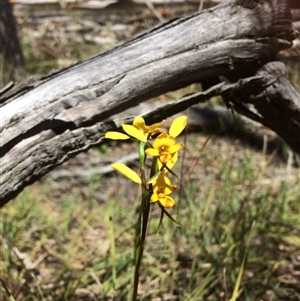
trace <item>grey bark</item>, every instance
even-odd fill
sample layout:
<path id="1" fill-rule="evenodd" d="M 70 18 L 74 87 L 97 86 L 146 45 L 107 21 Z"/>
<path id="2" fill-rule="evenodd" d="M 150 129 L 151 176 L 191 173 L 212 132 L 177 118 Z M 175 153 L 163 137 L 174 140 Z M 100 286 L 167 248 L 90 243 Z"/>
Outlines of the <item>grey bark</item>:
<path id="1" fill-rule="evenodd" d="M 296 152 L 300 153 L 300 96 L 285 77 L 281 63 L 267 63 L 275 60 L 278 52 L 289 47 L 296 34 L 292 27 L 290 8 L 286 0 L 267 0 L 253 1 L 240 0 L 227 2 L 195 14 L 179 18 L 146 31 L 106 52 L 66 69 L 57 71 L 31 83 L 27 83 L 14 87 L 9 87 L 0 98 L 1 106 L 0 116 L 1 120 L 1 181 L 0 188 L 1 194 L 0 205 L 2 206 L 14 197 L 26 186 L 32 183 L 63 162 L 94 145 L 102 143 L 105 132 L 119 127 L 121 123 L 130 119 L 120 119 L 115 115 L 148 99 L 195 82 L 205 81 L 206 90 L 186 97 L 171 105 L 164 106 L 149 113 L 146 117 L 147 122 L 155 122 L 179 112 L 196 103 L 207 100 L 211 97 L 221 95 L 228 104 L 241 113 L 268 126 L 279 134 Z M 216 84 L 214 79 L 221 75 L 231 79 L 240 79 L 230 83 L 222 83 Z M 250 111 L 249 104 L 255 108 Z"/>

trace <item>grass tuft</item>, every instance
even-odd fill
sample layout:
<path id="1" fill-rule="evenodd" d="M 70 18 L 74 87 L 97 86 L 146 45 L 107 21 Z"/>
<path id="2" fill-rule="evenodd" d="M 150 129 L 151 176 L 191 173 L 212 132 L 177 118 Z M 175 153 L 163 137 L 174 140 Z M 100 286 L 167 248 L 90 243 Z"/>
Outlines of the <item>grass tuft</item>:
<path id="1" fill-rule="evenodd" d="M 177 201 L 178 208 L 173 210 L 172 214 L 182 227 L 174 227 L 173 222 L 166 219 L 157 236 L 160 215 L 158 209 L 152 207 L 150 225 L 142 268 L 139 292 L 140 300 L 291 300 L 300 294 L 285 278 L 287 272 L 293 278 L 293 270 L 288 270 L 293 259 L 299 257 L 300 211 L 300 192 L 299 177 L 293 181 L 275 178 L 286 171 L 285 165 L 268 159 L 248 149 L 238 152 L 225 141 L 218 143 L 219 139 L 211 139 L 203 150 L 199 142 L 205 138 L 195 135 L 188 139 L 186 159 L 183 165 L 186 170 L 181 186 L 184 192 Z M 132 275 L 133 243 L 136 199 L 138 192 L 132 194 L 132 186 L 112 193 L 109 187 L 111 179 L 100 179 L 92 178 L 88 187 L 88 192 L 82 193 L 79 189 L 54 191 L 49 181 L 31 186 L 1 210 L 1 280 L 6 285 L 0 290 L 7 300 L 102 300 L 127 300 Z M 94 193 L 99 191 L 103 194 L 110 192 L 106 202 L 97 203 L 93 197 Z M 119 188 L 123 180 L 117 177 Z M 296 176 L 300 170 L 292 169 Z"/>

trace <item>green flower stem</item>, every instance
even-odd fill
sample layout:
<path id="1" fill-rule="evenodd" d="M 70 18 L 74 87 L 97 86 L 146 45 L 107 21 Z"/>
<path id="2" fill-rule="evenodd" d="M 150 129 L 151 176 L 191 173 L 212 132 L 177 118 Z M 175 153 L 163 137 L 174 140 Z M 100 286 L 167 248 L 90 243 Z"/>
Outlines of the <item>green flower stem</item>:
<path id="1" fill-rule="evenodd" d="M 134 253 L 135 260 L 134 283 L 132 300 L 135 301 L 137 300 L 137 295 L 139 280 L 139 273 L 143 254 L 146 236 L 146 233 L 149 216 L 150 206 L 150 194 L 151 193 L 147 192 L 142 196 L 142 201 L 138 220 L 136 224 L 136 234 L 135 255 Z"/>
<path id="2" fill-rule="evenodd" d="M 152 160 L 152 162 L 150 174 L 150 178 L 151 178 L 156 174 L 158 170 L 158 166 L 157 161 L 158 161 L 158 157 L 153 157 Z"/>
<path id="3" fill-rule="evenodd" d="M 149 216 L 150 206 L 150 199 L 151 195 L 147 189 L 147 183 L 145 173 L 145 158 L 146 160 L 145 151 L 145 143 L 141 142 L 139 145 L 139 150 L 140 170 L 142 182 L 142 199 L 140 208 L 139 215 L 136 225 L 135 252 L 134 250 L 134 262 L 135 266 L 134 273 L 132 301 L 137 301 L 137 296 L 139 280 L 139 275 L 140 269 L 144 248 L 147 228 Z"/>
<path id="4" fill-rule="evenodd" d="M 142 183 L 142 198 L 138 220 L 136 224 L 136 237 L 135 242 L 134 263 L 135 261 L 134 280 L 132 301 L 137 301 L 137 296 L 139 280 L 139 275 L 143 254 L 145 243 L 148 223 L 150 210 L 150 202 L 152 185 L 150 183 L 150 190 L 147 189 L 147 182 L 144 169 L 146 156 L 145 153 L 145 148 L 146 144 L 142 142 L 139 145 L 139 150 L 140 168 Z M 153 157 L 151 169 L 150 174 L 150 178 L 155 175 L 158 169 L 157 157 Z"/>
<path id="5" fill-rule="evenodd" d="M 140 142 L 139 145 L 139 156 L 140 166 L 141 170 L 144 170 L 145 166 L 145 158 L 146 160 L 145 149 L 146 143 L 142 142 Z M 145 182 L 144 184 L 146 184 Z M 143 181 L 143 178 L 142 179 Z"/>

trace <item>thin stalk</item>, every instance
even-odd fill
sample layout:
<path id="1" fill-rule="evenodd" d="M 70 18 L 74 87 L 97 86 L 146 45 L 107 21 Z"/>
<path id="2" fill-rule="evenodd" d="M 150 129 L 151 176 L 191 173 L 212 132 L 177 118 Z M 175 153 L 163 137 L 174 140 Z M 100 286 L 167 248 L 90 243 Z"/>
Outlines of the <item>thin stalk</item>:
<path id="1" fill-rule="evenodd" d="M 151 195 L 147 189 L 147 183 L 145 173 L 145 144 L 141 142 L 139 148 L 140 168 L 142 183 L 142 198 L 138 220 L 136 224 L 136 237 L 135 241 L 134 264 L 135 262 L 134 279 L 132 301 L 136 301 L 137 299 L 138 286 L 139 282 L 140 270 L 144 249 L 146 237 L 147 227 L 149 218 L 150 206 L 150 197 Z"/>
<path id="2" fill-rule="evenodd" d="M 145 158 L 146 160 L 145 151 L 145 144 L 140 142 L 139 153 L 140 163 L 140 167 L 142 183 L 142 200 L 138 220 L 136 224 L 136 232 L 135 249 L 134 258 L 135 262 L 134 279 L 133 293 L 132 297 L 132 301 L 136 301 L 137 299 L 138 286 L 139 282 L 140 270 L 144 249 L 146 237 L 148 223 L 150 210 L 150 200 L 152 187 L 151 183 L 148 191 L 147 187 L 147 182 L 145 174 Z M 155 156 L 152 160 L 152 164 L 150 174 L 150 179 L 157 171 L 157 159 Z"/>

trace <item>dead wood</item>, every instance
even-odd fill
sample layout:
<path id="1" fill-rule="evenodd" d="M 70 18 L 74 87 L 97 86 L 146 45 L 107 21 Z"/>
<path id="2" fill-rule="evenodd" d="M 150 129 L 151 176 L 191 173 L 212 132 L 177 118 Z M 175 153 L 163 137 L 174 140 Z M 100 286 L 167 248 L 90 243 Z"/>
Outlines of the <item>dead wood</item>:
<path id="1" fill-rule="evenodd" d="M 258 71 L 257 75 L 263 78 L 264 83 L 269 82 L 269 85 L 261 92 L 255 91 L 255 86 L 248 96 L 245 100 L 245 95 L 240 94 L 236 95 L 232 94 L 226 97 L 233 106 L 236 111 L 270 128 L 278 134 L 296 153 L 300 154 L 300 95 L 290 83 L 286 73 L 284 64 L 279 62 L 270 62 Z M 251 105 L 249 109 L 249 104 Z"/>
<path id="2" fill-rule="evenodd" d="M 177 102 L 158 108 L 147 115 L 147 121 L 154 122 L 179 112 L 198 102 L 205 101 L 214 96 L 220 95 L 239 112 L 268 126 L 279 134 L 296 152 L 300 153 L 300 133 L 299 95 L 284 77 L 282 70 L 283 66 L 278 63 L 267 64 L 264 68 L 260 69 L 266 63 L 275 60 L 278 52 L 289 47 L 296 34 L 292 27 L 291 13 L 287 1 L 279 0 L 249 1 L 239 0 L 223 3 L 213 8 L 162 24 L 140 34 L 108 51 L 68 68 L 54 72 L 36 81 L 7 89 L 1 96 L 1 147 L 0 151 L 1 161 L 1 206 L 17 195 L 24 187 L 32 183 L 63 162 L 92 146 L 103 142 L 104 133 L 119 126 L 125 120 L 114 116 L 146 100 L 171 90 L 178 89 L 192 83 L 222 76 L 229 78 L 240 78 L 236 82 L 215 84 L 204 91 L 188 96 Z M 253 106 L 256 111 L 251 111 L 249 105 Z"/>

